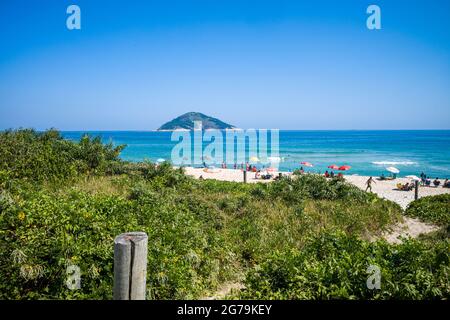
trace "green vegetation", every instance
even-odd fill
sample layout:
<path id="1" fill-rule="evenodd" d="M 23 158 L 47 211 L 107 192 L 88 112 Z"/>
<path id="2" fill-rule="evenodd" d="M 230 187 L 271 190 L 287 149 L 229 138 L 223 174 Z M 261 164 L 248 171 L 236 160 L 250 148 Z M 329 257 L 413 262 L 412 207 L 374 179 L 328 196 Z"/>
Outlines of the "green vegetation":
<path id="1" fill-rule="evenodd" d="M 243 279 L 248 288 L 237 295 L 246 298 L 363 298 L 449 298 L 449 243 L 447 238 L 433 241 L 409 241 L 401 245 L 390 245 L 384 242 L 369 243 L 367 239 L 377 235 L 401 218 L 401 207 L 391 202 L 380 199 L 340 180 L 328 181 L 322 177 L 303 175 L 291 180 L 285 178 L 269 184 L 247 184 L 193 179 L 184 175 L 182 169 L 174 169 L 167 163 L 158 166 L 151 163 L 129 163 L 118 160 L 121 147 L 101 144 L 100 140 L 85 137 L 78 143 L 63 140 L 56 131 L 38 133 L 28 130 L 0 132 L 0 278 L 0 299 L 111 299 L 113 279 L 113 240 L 116 235 L 129 231 L 144 231 L 149 235 L 148 297 L 158 299 L 197 298 L 215 290 L 221 283 Z M 373 262 L 381 267 L 383 280 L 381 292 L 366 289 L 367 266 Z M 65 286 L 67 265 L 77 264 L 81 270 L 81 290 L 70 290 Z"/>
<path id="2" fill-rule="evenodd" d="M 415 240 L 409 240 L 401 245 L 393 246 L 383 241 L 372 243 L 338 233 L 339 234 L 322 234 L 312 240 L 300 250 L 296 248 L 283 252 L 276 252 L 264 262 L 249 272 L 246 281 L 246 289 L 240 294 L 240 298 L 279 299 L 430 299 L 450 297 L 450 287 L 448 279 L 450 272 L 450 242 L 441 242 L 432 247 Z M 379 266 L 381 275 L 380 290 L 369 290 L 366 285 L 368 276 L 367 269 L 369 265 Z"/>
<path id="3" fill-rule="evenodd" d="M 406 210 L 406 214 L 412 217 L 416 217 L 426 222 L 434 223 L 443 226 L 450 226 L 450 194 L 441 194 L 443 195 L 430 196 L 421 198 L 411 203 Z"/>
<path id="4" fill-rule="evenodd" d="M 43 133 L 38 133 L 33 130 L 20 130 L 18 131 L 7 131 L 0 134 L 0 178 L 4 181 L 8 179 L 21 178 L 41 182 L 53 182 L 62 179 L 73 177 L 82 174 L 104 174 L 113 164 L 118 162 L 119 155 L 125 146 L 112 147 L 112 144 L 102 145 L 100 138 L 92 138 L 86 135 L 77 143 L 62 139 L 58 131 L 52 130 L 47 131 Z"/>
<path id="5" fill-rule="evenodd" d="M 220 130 L 231 129 L 235 127 L 222 121 L 216 118 L 214 118 L 198 112 L 188 112 L 162 125 L 158 130 L 172 130 L 181 129 L 194 130 L 194 121 L 202 121 L 202 129 L 218 129 Z"/>

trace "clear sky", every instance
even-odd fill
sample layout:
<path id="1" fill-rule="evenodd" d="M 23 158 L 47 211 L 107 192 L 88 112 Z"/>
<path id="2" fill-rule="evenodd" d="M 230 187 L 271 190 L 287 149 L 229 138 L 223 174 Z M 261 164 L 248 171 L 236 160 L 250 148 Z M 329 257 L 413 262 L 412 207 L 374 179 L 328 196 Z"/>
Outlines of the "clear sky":
<path id="1" fill-rule="evenodd" d="M 324 1 L 171 0 L 124 1 L 80 0 L 0 0 L 0 129 L 23 127 L 42 129 L 53 127 L 63 130 L 151 130 L 185 112 L 200 111 L 242 128 L 313 129 L 450 129 L 450 0 Z M 382 30 L 369 30 L 366 26 L 366 9 L 372 3 L 381 7 Z M 66 9 L 71 3 L 81 7 L 81 30 L 67 30 L 66 25 Z"/>

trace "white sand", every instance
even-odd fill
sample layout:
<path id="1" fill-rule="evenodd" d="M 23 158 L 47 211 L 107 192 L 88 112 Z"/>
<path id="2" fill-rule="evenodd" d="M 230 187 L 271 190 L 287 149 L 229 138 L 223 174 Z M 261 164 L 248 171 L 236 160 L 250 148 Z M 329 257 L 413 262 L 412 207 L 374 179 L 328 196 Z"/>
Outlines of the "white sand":
<path id="1" fill-rule="evenodd" d="M 375 182 L 372 185 L 372 192 L 376 193 L 379 197 L 387 199 L 397 203 L 405 210 L 407 205 L 414 200 L 414 190 L 410 191 L 403 191 L 397 190 L 396 183 L 402 183 L 411 182 L 411 179 L 403 178 L 398 178 L 394 180 L 388 180 L 380 181 L 375 178 Z M 383 237 L 388 241 L 392 243 L 400 243 L 399 237 L 408 237 L 406 236 L 416 237 L 421 234 L 428 233 L 436 230 L 440 227 L 425 223 L 413 218 L 404 217 L 403 221 L 397 225 L 393 226 L 391 232 L 384 234 Z M 243 182 L 243 171 L 232 169 L 221 169 L 207 170 L 200 168 L 185 167 L 185 173 L 198 179 L 201 175 L 205 179 L 213 179 L 225 181 Z M 425 187 L 419 186 L 419 197 L 429 196 L 447 193 L 450 193 L 450 188 L 442 188 L 443 180 L 440 187 Z M 366 181 L 370 178 L 366 176 L 350 175 L 345 175 L 345 180 L 364 190 L 366 189 Z M 273 180 L 267 180 L 255 179 L 255 173 L 251 172 L 247 172 L 247 183 L 254 183 L 260 182 L 265 183 Z M 282 173 L 286 175 L 291 173 Z"/>
<path id="2" fill-rule="evenodd" d="M 399 204 L 404 210 L 413 199 L 414 201 L 415 191 L 401 191 L 397 189 L 396 184 L 400 183 L 404 184 L 411 181 L 411 179 L 403 178 L 398 178 L 394 180 L 386 180 L 380 181 L 375 179 L 375 181 L 372 185 L 372 191 L 380 197 L 390 200 Z M 403 222 L 393 226 L 391 231 L 382 236 L 390 243 L 401 243 L 401 237 L 407 237 L 409 236 L 415 238 L 421 234 L 425 234 L 439 229 L 439 227 L 434 225 L 425 223 L 417 219 L 404 216 Z M 440 187 L 427 187 L 419 186 L 418 197 L 430 196 L 439 194 L 450 193 L 450 188 L 442 188 L 443 180 Z M 365 176 L 345 176 L 345 179 L 349 182 L 364 190 L 366 189 L 366 182 L 369 177 Z"/>
<path id="3" fill-rule="evenodd" d="M 404 216 L 403 222 L 393 226 L 389 232 L 385 232 L 381 237 L 385 239 L 390 243 L 401 243 L 401 237 L 410 237 L 415 238 L 422 234 L 425 234 L 439 229 L 439 227 L 434 225 L 425 223 L 417 219 Z"/>
<path id="4" fill-rule="evenodd" d="M 216 169 L 212 170 L 208 170 L 201 168 L 185 167 L 186 174 L 194 177 L 198 179 L 201 175 L 205 179 L 214 179 L 222 181 L 226 181 L 243 182 L 243 171 L 239 169 Z M 247 183 L 254 183 L 260 182 L 264 183 L 269 182 L 272 180 L 255 179 L 255 172 L 247 172 Z M 278 174 L 277 172 L 272 174 Z"/>
<path id="5" fill-rule="evenodd" d="M 403 191 L 397 190 L 396 183 L 400 183 L 404 184 L 413 180 L 405 178 L 398 178 L 394 180 L 387 180 L 379 181 L 374 178 L 374 183 L 372 183 L 372 191 L 380 197 L 385 198 L 392 201 L 397 203 L 404 209 L 406 209 L 407 205 L 414 200 L 414 190 L 410 191 Z M 425 187 L 419 186 L 419 192 L 418 196 L 420 197 L 436 195 L 446 193 L 450 193 L 450 188 L 442 188 L 443 181 L 441 181 L 441 186 L 437 187 Z M 349 182 L 364 190 L 366 189 L 366 182 L 369 177 L 365 176 L 357 176 L 349 175 L 344 178 Z"/>

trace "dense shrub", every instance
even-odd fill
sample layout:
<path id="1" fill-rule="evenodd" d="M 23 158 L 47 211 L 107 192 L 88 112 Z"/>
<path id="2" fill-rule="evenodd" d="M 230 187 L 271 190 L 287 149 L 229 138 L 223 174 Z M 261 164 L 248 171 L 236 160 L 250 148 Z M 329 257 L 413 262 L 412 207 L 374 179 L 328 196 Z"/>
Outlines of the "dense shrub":
<path id="1" fill-rule="evenodd" d="M 418 218 L 424 221 L 438 224 L 444 226 L 450 226 L 450 194 L 444 194 L 440 195 L 423 197 L 410 203 L 406 210 L 406 214 L 410 216 Z"/>
<path id="2" fill-rule="evenodd" d="M 311 174 L 307 174 L 303 175 L 299 175 L 292 178 L 284 178 L 269 184 L 259 186 L 266 191 L 261 193 L 273 198 L 275 197 L 283 199 L 290 203 L 294 203 L 302 199 L 323 200 L 340 200 L 348 199 L 353 201 L 364 202 L 368 203 L 377 201 L 382 199 L 377 198 L 374 194 L 365 192 L 344 180 L 336 179 L 327 179 L 322 176 Z"/>
<path id="3" fill-rule="evenodd" d="M 74 142 L 63 139 L 58 131 L 52 130 L 41 132 L 27 129 L 25 130 L 13 130 L 5 131 L 0 133 L 0 170 L 7 171 L 10 179 L 23 178 L 41 182 L 46 181 L 55 181 L 75 176 L 82 173 L 104 173 L 112 162 L 118 162 L 120 153 L 124 146 L 119 146 L 115 147 L 111 144 L 103 145 L 99 137 L 93 138 L 86 135 L 82 137 L 79 143 Z"/>
<path id="4" fill-rule="evenodd" d="M 415 240 L 409 240 L 399 245 L 390 245 L 383 241 L 372 243 L 366 242 L 351 236 L 340 234 L 322 234 L 305 245 L 302 250 L 294 249 L 287 251 L 275 253 L 263 263 L 257 266 L 248 272 L 245 283 L 247 288 L 240 294 L 240 298 L 251 299 L 423 299 L 450 298 L 450 241 L 441 242 L 431 247 Z M 370 264 L 379 267 L 381 274 L 381 289 L 368 289 L 367 282 L 369 275 L 367 271 Z"/>
<path id="5" fill-rule="evenodd" d="M 199 214 L 201 207 L 198 203 L 196 208 L 187 206 L 187 202 L 175 197 L 169 198 L 148 190 L 131 201 L 116 196 L 90 195 L 84 192 L 72 191 L 58 195 L 43 191 L 11 195 L 4 190 L 0 197 L 0 277 L 5 280 L 0 282 L 0 299 L 47 298 L 110 299 L 112 295 L 113 267 L 113 240 L 116 235 L 129 231 L 145 231 L 149 237 L 149 254 L 148 271 L 149 297 L 160 299 L 196 297 L 208 287 L 212 287 L 226 278 L 226 273 L 230 274 L 227 249 L 210 219 L 202 219 Z M 72 264 L 79 266 L 82 273 L 81 290 L 69 290 L 65 283 L 67 278 L 66 267 Z"/>
<path id="6" fill-rule="evenodd" d="M 0 277 L 9 280 L 0 284 L 0 297 L 5 298 L 110 298 L 112 290 L 113 262 L 112 241 L 115 236 L 126 231 L 145 231 L 149 236 L 148 295 L 160 299 L 195 298 L 226 280 L 235 278 L 243 269 L 264 262 L 272 250 L 284 250 L 301 246 L 306 236 L 325 230 L 341 230 L 360 235 L 378 230 L 391 223 L 396 217 L 395 207 L 383 211 L 379 205 L 385 203 L 346 205 L 342 199 L 340 204 L 327 200 L 314 201 L 309 199 L 294 206 L 282 200 L 257 199 L 251 194 L 261 186 L 208 180 L 200 181 L 185 177 L 176 184 L 165 183 L 180 174 L 178 170 L 162 167 L 150 176 L 143 174 L 138 168 L 135 174 L 109 178 L 95 177 L 84 179 L 73 187 L 44 188 L 28 186 L 2 192 L 0 201 Z M 66 268 L 70 263 L 80 266 L 82 273 L 82 291 L 71 291 L 65 286 Z"/>
<path id="7" fill-rule="evenodd" d="M 189 181 L 189 179 L 184 173 L 183 168 L 174 169 L 169 162 L 164 162 L 160 164 L 156 164 L 148 162 L 145 162 L 143 166 L 140 167 L 140 171 L 142 176 L 145 180 L 154 182 L 155 184 L 159 184 L 165 187 L 174 187 L 181 183 Z"/>
<path id="8" fill-rule="evenodd" d="M 164 299 L 197 298 L 226 281 L 236 281 L 248 270 L 247 280 L 248 288 L 241 296 L 254 298 L 427 298 L 448 297 L 448 242 L 436 237 L 434 248 L 416 241 L 393 247 L 385 243 L 370 244 L 359 239 L 377 235 L 399 219 L 402 211 L 398 205 L 364 192 L 342 180 L 330 180 L 314 175 L 306 175 L 265 184 L 248 184 L 210 180 L 195 180 L 185 175 L 182 169 L 173 169 L 170 164 L 135 163 L 119 161 L 120 147 L 102 144 L 99 138 L 84 137 L 77 143 L 64 140 L 55 130 L 40 133 L 30 130 L 0 132 L 0 279 L 0 299 L 110 299 L 112 294 L 113 268 L 113 238 L 122 232 L 143 231 L 149 235 L 148 270 L 148 298 Z M 372 293 L 362 287 L 364 268 L 369 260 L 379 264 L 387 281 L 387 291 Z M 66 268 L 73 263 L 81 268 L 81 290 L 68 290 Z"/>

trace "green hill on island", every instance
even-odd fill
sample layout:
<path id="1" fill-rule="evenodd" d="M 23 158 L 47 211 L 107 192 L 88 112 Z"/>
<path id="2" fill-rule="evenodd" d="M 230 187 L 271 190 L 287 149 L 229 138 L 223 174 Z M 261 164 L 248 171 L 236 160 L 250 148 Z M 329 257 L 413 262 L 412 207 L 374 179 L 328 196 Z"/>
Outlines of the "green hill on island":
<path id="1" fill-rule="evenodd" d="M 202 121 L 202 129 L 218 129 L 222 130 L 235 128 L 234 126 L 224 122 L 216 118 L 214 118 L 198 112 L 188 112 L 162 125 L 157 131 L 166 130 L 175 130 L 179 129 L 192 130 L 194 129 L 194 121 Z"/>

